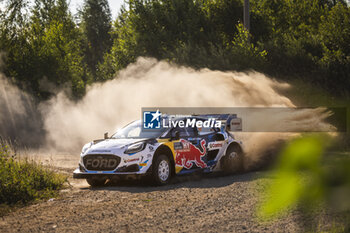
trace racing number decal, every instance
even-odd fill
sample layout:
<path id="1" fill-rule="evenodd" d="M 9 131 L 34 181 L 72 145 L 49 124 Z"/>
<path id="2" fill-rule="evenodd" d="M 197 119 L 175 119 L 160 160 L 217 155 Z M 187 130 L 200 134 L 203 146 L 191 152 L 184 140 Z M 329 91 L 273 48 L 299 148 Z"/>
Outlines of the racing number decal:
<path id="1" fill-rule="evenodd" d="M 202 150 L 202 151 L 198 148 L 196 147 L 190 142 L 186 140 L 180 138 L 180 142 L 174 143 L 174 147 L 176 155 L 176 159 L 175 160 L 176 166 L 183 167 L 187 169 L 188 169 L 192 168 L 193 164 L 194 163 L 195 163 L 197 167 L 204 168 L 208 167 L 202 159 L 203 155 L 204 157 L 206 153 L 206 148 L 205 146 L 206 142 L 203 138 L 200 143 Z"/>

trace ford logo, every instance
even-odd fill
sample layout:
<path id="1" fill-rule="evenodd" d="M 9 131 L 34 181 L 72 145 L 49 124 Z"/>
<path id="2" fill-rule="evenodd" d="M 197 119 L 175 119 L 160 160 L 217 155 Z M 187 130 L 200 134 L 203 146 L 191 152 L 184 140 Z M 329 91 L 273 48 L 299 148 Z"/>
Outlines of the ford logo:
<path id="1" fill-rule="evenodd" d="M 111 169 L 115 168 L 118 164 L 118 160 L 113 158 L 105 158 L 100 157 L 96 158 L 92 158 L 86 159 L 85 163 L 86 167 L 91 167 L 95 169 L 101 168 L 106 169 L 110 168 Z"/>

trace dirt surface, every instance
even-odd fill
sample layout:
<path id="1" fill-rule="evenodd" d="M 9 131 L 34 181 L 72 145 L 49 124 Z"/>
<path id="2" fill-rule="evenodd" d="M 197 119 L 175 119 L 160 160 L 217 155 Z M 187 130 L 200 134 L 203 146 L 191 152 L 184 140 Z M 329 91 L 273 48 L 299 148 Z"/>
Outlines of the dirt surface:
<path id="1" fill-rule="evenodd" d="M 205 175 L 201 177 L 195 176 L 187 176 L 174 179 L 171 185 L 160 187 L 153 187 L 143 181 L 137 181 L 123 182 L 118 185 L 92 189 L 84 180 L 76 180 L 70 179 L 72 187 L 62 191 L 59 198 L 43 202 L 20 209 L 0 219 L 0 232 L 141 232 L 199 232 L 203 231 L 220 232 L 296 232 L 300 230 L 296 221 L 296 217 L 292 215 L 271 224 L 263 224 L 256 221 L 255 210 L 259 192 L 263 189 L 264 179 L 272 179 L 261 173 L 246 173 L 248 174 L 225 176 L 217 174 Z M 65 171 L 71 171 L 66 167 Z"/>

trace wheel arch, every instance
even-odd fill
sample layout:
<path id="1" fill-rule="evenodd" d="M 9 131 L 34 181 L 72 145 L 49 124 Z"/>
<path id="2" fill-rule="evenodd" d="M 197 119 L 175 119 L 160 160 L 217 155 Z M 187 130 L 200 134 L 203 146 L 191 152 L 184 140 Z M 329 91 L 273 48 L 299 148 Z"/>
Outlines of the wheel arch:
<path id="1" fill-rule="evenodd" d="M 240 143 L 236 141 L 232 141 L 228 146 L 225 151 L 225 155 L 229 149 L 232 148 L 238 148 L 238 149 L 242 154 L 243 155 L 244 155 L 244 151 L 241 144 Z"/>
<path id="2" fill-rule="evenodd" d="M 226 172 L 232 173 L 239 173 L 244 171 L 245 167 L 245 154 L 243 150 L 243 148 L 240 142 L 235 140 L 230 143 L 226 149 L 225 153 L 223 155 L 220 160 L 220 165 L 222 170 Z M 227 164 L 229 156 L 228 153 L 231 149 L 235 149 L 234 151 L 238 152 L 237 154 L 240 159 L 238 161 L 236 157 L 235 165 L 229 164 Z"/>
<path id="3" fill-rule="evenodd" d="M 153 165 L 154 163 L 154 162 L 157 157 L 158 156 L 162 154 L 166 155 L 168 157 L 172 167 L 172 173 L 175 173 L 175 163 L 173 153 L 171 149 L 168 146 L 164 145 L 160 145 L 156 150 L 153 157 L 152 162 Z"/>

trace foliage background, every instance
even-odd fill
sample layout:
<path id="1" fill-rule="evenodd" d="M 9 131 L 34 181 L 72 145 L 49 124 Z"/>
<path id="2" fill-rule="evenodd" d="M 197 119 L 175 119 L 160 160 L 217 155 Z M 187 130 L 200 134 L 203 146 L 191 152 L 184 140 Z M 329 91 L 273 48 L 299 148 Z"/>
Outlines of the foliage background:
<path id="1" fill-rule="evenodd" d="M 41 100 L 49 98 L 53 93 L 44 83 L 50 83 L 58 87 L 70 86 L 74 99 L 84 96 L 86 86 L 92 83 L 114 78 L 118 71 L 134 61 L 138 56 L 147 56 L 170 61 L 186 66 L 224 70 L 257 70 L 285 80 L 301 79 L 306 82 L 321 87 L 333 95 L 349 98 L 350 76 L 350 6 L 343 0 L 251 0 L 251 30 L 248 34 L 242 26 L 243 0 L 171 0 L 131 0 L 122 7 L 116 20 L 112 21 L 108 0 L 86 0 L 81 10 L 75 16 L 70 12 L 66 0 L 35 0 L 33 6 L 29 6 L 28 0 L 4 0 L 6 7 L 0 10 L 0 50 L 5 61 L 3 69 L 7 77 L 11 77 L 12 81 Z"/>

